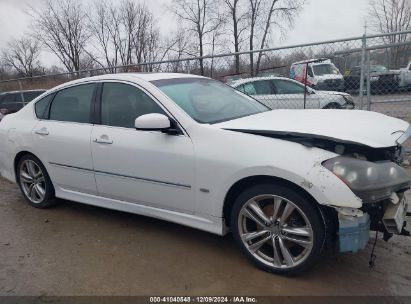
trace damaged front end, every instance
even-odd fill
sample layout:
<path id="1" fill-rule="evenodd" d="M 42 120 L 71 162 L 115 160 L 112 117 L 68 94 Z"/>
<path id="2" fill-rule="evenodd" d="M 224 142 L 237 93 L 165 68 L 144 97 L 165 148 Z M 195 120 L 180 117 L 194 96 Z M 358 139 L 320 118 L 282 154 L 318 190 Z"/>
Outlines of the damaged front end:
<path id="1" fill-rule="evenodd" d="M 330 206 L 328 212 L 324 212 L 326 220 L 332 228 L 329 232 L 332 236 L 333 242 L 337 241 L 340 252 L 356 252 L 365 248 L 368 242 L 370 231 L 382 232 L 387 242 L 394 234 L 410 236 L 406 229 L 408 206 L 404 193 L 410 188 L 411 177 L 405 169 L 400 166 L 403 156 L 401 144 L 411 133 L 410 127 L 391 147 L 376 148 L 356 142 L 347 141 L 331 137 L 300 133 L 253 130 L 231 130 L 239 132 L 247 133 L 295 142 L 308 147 L 315 147 L 330 151 L 340 155 L 322 163 L 322 166 L 330 171 L 340 179 L 362 202 L 362 207 L 358 209 Z"/>
<path id="2" fill-rule="evenodd" d="M 408 206 L 404 193 L 410 186 L 411 178 L 404 168 L 401 167 L 391 159 L 372 161 L 366 160 L 364 155 L 355 157 L 352 154 L 347 156 L 341 156 L 325 161 L 322 165 L 332 172 L 352 190 L 363 202 L 361 209 L 359 210 L 350 211 L 344 208 L 337 208 L 339 227 L 338 226 L 339 247 L 341 252 L 355 252 L 364 248 L 368 242 L 369 231 L 375 231 L 382 232 L 386 241 L 394 234 L 409 235 L 409 232 L 405 230 Z"/>

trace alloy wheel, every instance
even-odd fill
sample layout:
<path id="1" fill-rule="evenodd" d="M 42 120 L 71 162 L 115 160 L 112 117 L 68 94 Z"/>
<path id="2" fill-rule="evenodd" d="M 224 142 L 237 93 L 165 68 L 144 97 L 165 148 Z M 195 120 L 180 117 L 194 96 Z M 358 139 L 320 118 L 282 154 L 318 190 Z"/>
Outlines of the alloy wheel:
<path id="1" fill-rule="evenodd" d="M 44 174 L 39 166 L 34 161 L 27 159 L 22 162 L 20 167 L 19 176 L 20 183 L 22 188 L 25 195 L 32 203 L 37 204 L 41 203 L 44 199 L 46 194 L 46 183 L 45 179 Z"/>
<path id="2" fill-rule="evenodd" d="M 254 197 L 247 201 L 242 208 L 239 214 L 238 221 L 238 227 L 241 239 L 244 245 L 253 257 L 270 267 L 280 269 L 285 269 L 294 267 L 302 263 L 307 259 L 311 252 L 313 247 L 313 230 L 309 221 L 305 213 L 295 204 L 286 198 L 276 195 L 268 194 Z"/>

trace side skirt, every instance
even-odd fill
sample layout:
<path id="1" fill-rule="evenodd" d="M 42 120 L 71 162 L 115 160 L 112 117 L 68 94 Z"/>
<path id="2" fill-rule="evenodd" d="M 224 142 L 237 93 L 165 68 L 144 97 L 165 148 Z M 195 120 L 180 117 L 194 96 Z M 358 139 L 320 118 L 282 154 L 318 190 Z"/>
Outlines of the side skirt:
<path id="1" fill-rule="evenodd" d="M 70 190 L 64 189 L 60 187 L 56 187 L 56 197 L 63 199 L 100 207 L 146 216 L 171 222 L 183 225 L 215 234 L 220 235 L 225 235 L 227 231 L 222 218 L 210 216 L 198 215 L 190 214 L 143 205 L 136 204 L 89 194 L 82 193 Z"/>

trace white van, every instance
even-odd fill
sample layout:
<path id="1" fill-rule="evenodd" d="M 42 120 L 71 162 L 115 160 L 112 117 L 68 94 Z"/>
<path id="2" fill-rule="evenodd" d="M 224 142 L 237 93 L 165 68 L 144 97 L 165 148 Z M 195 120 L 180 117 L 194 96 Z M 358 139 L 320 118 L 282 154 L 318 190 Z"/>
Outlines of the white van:
<path id="1" fill-rule="evenodd" d="M 319 59 L 313 59 L 296 62 L 291 65 L 290 72 L 290 78 L 298 81 L 303 83 L 307 82 L 307 85 L 318 90 L 335 91 L 344 91 L 344 78 L 336 67 L 331 61 L 331 59 L 321 58 Z M 308 67 L 307 74 L 307 80 L 306 77 L 306 67 Z"/>

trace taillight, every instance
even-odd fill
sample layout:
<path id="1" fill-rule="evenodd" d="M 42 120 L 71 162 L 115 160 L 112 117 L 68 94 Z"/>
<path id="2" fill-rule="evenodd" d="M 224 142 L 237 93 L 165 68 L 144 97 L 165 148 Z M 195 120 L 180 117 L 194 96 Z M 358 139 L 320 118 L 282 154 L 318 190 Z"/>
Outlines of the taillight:
<path id="1" fill-rule="evenodd" d="M 0 108 L 0 113 L 4 115 L 6 115 L 8 113 L 8 109 L 4 108 Z"/>

